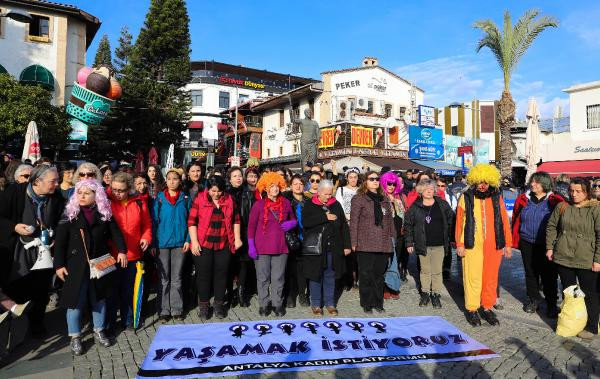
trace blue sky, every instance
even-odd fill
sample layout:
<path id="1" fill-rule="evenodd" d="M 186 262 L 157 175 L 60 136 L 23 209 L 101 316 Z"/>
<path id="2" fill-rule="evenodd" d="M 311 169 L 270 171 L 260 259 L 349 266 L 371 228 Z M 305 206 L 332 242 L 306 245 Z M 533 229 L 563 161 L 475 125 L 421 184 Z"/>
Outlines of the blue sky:
<path id="1" fill-rule="evenodd" d="M 301 76 L 319 78 L 322 71 L 358 66 L 364 56 L 375 56 L 383 66 L 412 81 L 425 90 L 425 101 L 428 105 L 441 106 L 457 101 L 469 101 L 473 99 L 499 99 L 502 88 L 502 75 L 490 51 L 474 52 L 481 32 L 471 27 L 475 20 L 490 18 L 501 24 L 504 9 L 509 9 L 515 21 L 527 8 L 539 8 L 543 14 L 552 15 L 560 21 L 560 27 L 543 32 L 521 61 L 513 76 L 511 90 L 518 105 L 517 117 L 524 117 L 528 97 L 536 97 L 543 117 L 551 117 L 556 104 L 563 105 L 563 113 L 568 114 L 568 96 L 561 90 L 577 83 L 600 80 L 600 2 L 592 0 L 571 2 L 555 0 L 541 1 L 354 1 L 286 1 L 226 1 L 188 0 L 193 60 L 209 59 Z M 88 52 L 88 62 L 92 62 L 101 35 L 108 34 L 112 48 L 116 46 L 121 27 L 128 26 L 135 38 L 143 23 L 150 0 L 106 0 L 100 1 L 64 0 L 100 18 L 102 25 Z"/>

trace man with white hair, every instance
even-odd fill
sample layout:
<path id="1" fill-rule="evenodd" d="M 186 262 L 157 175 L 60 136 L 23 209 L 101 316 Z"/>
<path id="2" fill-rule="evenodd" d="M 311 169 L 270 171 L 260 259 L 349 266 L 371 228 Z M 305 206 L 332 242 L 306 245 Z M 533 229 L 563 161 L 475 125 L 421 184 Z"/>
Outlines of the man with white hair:
<path id="1" fill-rule="evenodd" d="M 22 164 L 17 167 L 17 168 L 14 174 L 14 178 L 15 182 L 19 184 L 28 182 L 31 175 L 31 171 L 33 170 L 33 166 L 32 166 L 28 164 Z"/>
<path id="2" fill-rule="evenodd" d="M 55 229 L 61 217 L 64 202 L 60 193 L 56 191 L 58 187 L 58 173 L 56 168 L 41 164 L 30 172 L 29 182 L 17 183 L 8 187 L 0 196 L 0 286 L 5 293 L 16 302 L 21 303 L 31 299 L 32 307 L 29 317 L 32 336 L 40 338 L 45 336 L 45 328 L 43 323 L 46 306 L 48 302 L 48 291 L 51 279 L 54 273 L 54 269 L 31 270 L 38 257 L 38 247 L 25 248 L 25 245 L 38 239 L 46 246 L 51 246 Z"/>

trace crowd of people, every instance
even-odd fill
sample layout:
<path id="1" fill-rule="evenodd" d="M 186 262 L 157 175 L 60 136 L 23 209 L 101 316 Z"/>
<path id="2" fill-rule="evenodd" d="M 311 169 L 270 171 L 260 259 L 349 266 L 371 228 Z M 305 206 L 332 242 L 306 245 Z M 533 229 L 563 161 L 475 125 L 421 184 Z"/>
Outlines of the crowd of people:
<path id="1" fill-rule="evenodd" d="M 61 306 L 66 309 L 67 328 L 73 354 L 82 354 L 82 317 L 89 313 L 96 343 L 110 347 L 112 337 L 122 329 L 134 329 L 133 298 L 137 262 L 144 262 L 146 292 L 141 302 L 146 316 L 156 312 L 161 321 L 184 320 L 185 312 L 196 308 L 200 320 L 223 319 L 232 307 L 248 307 L 254 293 L 258 297 L 258 315 L 284 317 L 287 308 L 307 307 L 308 314 L 338 316 L 337 305 L 344 291 L 357 289 L 364 314 L 385 313 L 386 300 L 399 299 L 399 285 L 387 277 L 396 272 L 400 281 L 408 281 L 410 255 L 417 255 L 415 279 L 420 290 L 419 307 L 442 308 L 443 281 L 449 279 L 455 252 L 462 265 L 465 317 L 472 326 L 500 324 L 493 308 L 500 308 L 498 274 L 501 261 L 512 257 L 512 247 L 521 250 L 528 301 L 522 309 L 533 314 L 544 301 L 548 317 L 558 317 L 558 278 L 563 288 L 578 283 L 585 294 L 588 322 L 580 338 L 591 338 L 598 333 L 600 250 L 600 181 L 561 176 L 555 180 L 541 171 L 530 177 L 526 191 L 519 191 L 492 165 L 478 164 L 466 174 L 444 179 L 433 172 L 379 170 L 351 167 L 326 172 L 321 164 L 307 165 L 305 172 L 295 174 L 286 168 L 230 167 L 226 172 L 212 167 L 205 171 L 199 162 L 165 170 L 153 164 L 144 172 L 133 172 L 131 165 L 112 166 L 107 163 L 53 164 L 47 158 L 33 164 L 5 160 L 5 177 L 0 184 L 0 308 L 5 310 L 0 320 L 27 312 L 33 337 L 44 337 L 44 315 L 50 292 L 58 292 Z M 53 267 L 45 270 L 34 267 L 44 249 L 52 251 Z M 156 289 L 156 308 L 151 310 L 147 294 Z"/>

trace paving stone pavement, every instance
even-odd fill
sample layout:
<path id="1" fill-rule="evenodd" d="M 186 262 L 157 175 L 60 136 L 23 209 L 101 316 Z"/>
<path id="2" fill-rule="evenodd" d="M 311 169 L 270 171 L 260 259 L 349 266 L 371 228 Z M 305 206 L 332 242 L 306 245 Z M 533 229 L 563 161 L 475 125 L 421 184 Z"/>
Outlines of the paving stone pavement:
<path id="1" fill-rule="evenodd" d="M 413 272 L 401 290 L 400 300 L 385 300 L 386 317 L 429 315 L 439 315 L 499 354 L 501 358 L 464 362 L 426 363 L 410 365 L 370 367 L 366 368 L 245 375 L 244 378 L 353 378 L 386 379 L 400 377 L 454 378 L 458 377 L 479 378 L 584 378 L 600 377 L 600 337 L 589 343 L 575 338 L 557 337 L 553 331 L 555 320 L 546 319 L 543 305 L 538 314 L 528 314 L 522 311 L 522 305 L 526 298 L 521 257 L 517 250 L 511 260 L 505 260 L 501 268 L 500 281 L 503 310 L 497 312 L 501 325 L 496 327 L 485 325 L 474 329 L 467 323 L 463 314 L 463 297 L 460 264 L 454 261 L 451 279 L 445 282 L 446 289 L 442 294 L 443 309 L 418 308 L 418 293 Z M 154 315 L 145 320 L 143 327 L 137 331 L 123 331 L 117 337 L 114 345 L 107 349 L 94 345 L 90 333 L 85 338 L 86 354 L 72 359 L 72 374 L 74 378 L 134 378 L 157 329 L 161 325 Z M 361 317 L 365 314 L 360 309 L 357 289 L 342 293 L 338 308 L 341 317 Z M 223 322 L 259 320 L 256 295 L 248 308 L 234 307 Z M 288 309 L 285 318 L 307 318 L 312 316 L 307 308 L 298 307 L 294 309 Z M 193 309 L 187 315 L 183 323 L 188 324 L 201 323 Z M 414 256 L 410 265 L 414 267 Z M 272 315 L 266 319 L 276 319 Z M 207 322 L 216 322 L 214 318 Z"/>

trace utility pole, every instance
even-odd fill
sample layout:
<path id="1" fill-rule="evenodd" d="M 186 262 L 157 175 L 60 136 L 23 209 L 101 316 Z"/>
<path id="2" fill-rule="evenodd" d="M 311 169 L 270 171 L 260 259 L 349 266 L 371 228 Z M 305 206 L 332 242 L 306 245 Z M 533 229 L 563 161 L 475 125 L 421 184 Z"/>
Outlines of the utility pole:
<path id="1" fill-rule="evenodd" d="M 238 87 L 236 87 L 235 106 L 234 128 L 234 157 L 237 157 L 237 153 L 238 133 L 238 107 L 239 95 L 239 91 Z"/>

